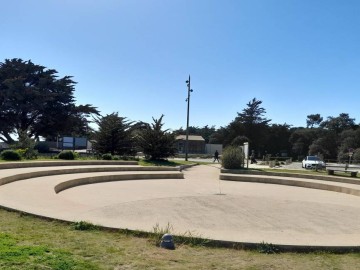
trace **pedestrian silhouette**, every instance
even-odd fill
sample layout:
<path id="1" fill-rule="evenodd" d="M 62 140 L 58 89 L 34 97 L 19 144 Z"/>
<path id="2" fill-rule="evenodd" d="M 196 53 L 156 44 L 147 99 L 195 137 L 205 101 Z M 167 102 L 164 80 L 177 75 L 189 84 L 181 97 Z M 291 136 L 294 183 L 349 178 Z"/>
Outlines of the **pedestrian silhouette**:
<path id="1" fill-rule="evenodd" d="M 219 154 L 217 150 L 216 150 L 214 154 L 214 161 L 212 162 L 215 162 L 217 160 L 219 163 Z"/>

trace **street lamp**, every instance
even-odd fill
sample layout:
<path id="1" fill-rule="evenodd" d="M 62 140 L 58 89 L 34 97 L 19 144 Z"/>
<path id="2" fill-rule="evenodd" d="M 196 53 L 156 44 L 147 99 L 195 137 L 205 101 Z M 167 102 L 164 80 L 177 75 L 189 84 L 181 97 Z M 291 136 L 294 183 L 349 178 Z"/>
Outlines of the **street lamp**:
<path id="1" fill-rule="evenodd" d="M 188 90 L 188 96 L 186 100 L 187 104 L 187 119 L 186 134 L 185 151 L 185 161 L 188 161 L 188 145 L 189 127 L 189 117 L 190 99 L 190 92 L 194 92 L 193 91 L 190 87 L 190 76 L 189 74 L 189 78 L 186 82 Z"/>

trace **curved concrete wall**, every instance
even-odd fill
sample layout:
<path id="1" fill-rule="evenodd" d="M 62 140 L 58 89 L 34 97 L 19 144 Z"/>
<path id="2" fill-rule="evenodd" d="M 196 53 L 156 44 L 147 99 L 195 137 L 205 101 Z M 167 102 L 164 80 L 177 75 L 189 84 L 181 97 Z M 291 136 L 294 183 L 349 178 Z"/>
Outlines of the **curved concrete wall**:
<path id="1" fill-rule="evenodd" d="M 246 175 L 234 175 L 220 174 L 220 180 L 236 181 L 249 182 L 269 184 L 273 184 L 293 186 L 308 188 L 324 190 L 337 192 L 344 193 L 357 196 L 360 196 L 360 189 L 354 189 L 349 187 L 345 187 L 328 184 L 321 183 L 309 182 L 298 180 L 282 179 L 273 177 L 271 178 L 265 178 L 260 176 L 254 177 Z"/>
<path id="2" fill-rule="evenodd" d="M 38 177 L 49 176 L 54 175 L 69 174 L 82 173 L 97 172 L 132 171 L 179 171 L 179 168 L 175 167 L 160 167 L 154 166 L 142 167 L 138 166 L 134 167 L 129 167 L 123 166 L 125 167 L 98 167 L 80 168 L 76 168 L 60 169 L 41 171 L 37 171 L 25 173 L 21 173 L 6 177 L 0 178 L 0 186 L 6 184 L 17 181 L 27 179 Z M 69 165 L 71 164 L 66 164 Z"/>
<path id="3" fill-rule="evenodd" d="M 114 161 L 96 160 L 72 161 L 68 161 L 61 160 L 57 161 L 42 161 L 20 162 L 12 162 L 0 163 L 0 169 L 24 168 L 33 167 L 40 167 L 61 166 L 72 166 L 93 165 L 138 165 L 138 161 Z"/>
<path id="4" fill-rule="evenodd" d="M 135 180 L 156 179 L 182 179 L 184 178 L 183 174 L 178 172 L 179 173 L 166 173 L 146 174 L 148 173 L 140 174 L 128 174 L 114 175 L 98 176 L 82 178 L 79 178 L 63 182 L 55 186 L 54 190 L 57 193 L 67 189 L 82 185 L 115 181 Z"/>
<path id="5" fill-rule="evenodd" d="M 287 177 L 291 177 L 307 179 L 311 179 L 329 181 L 342 183 L 353 184 L 360 184 L 360 179 L 352 178 L 353 179 L 348 178 L 333 176 L 322 175 L 304 174 L 295 173 L 283 172 L 268 172 L 264 171 L 246 170 L 233 170 L 221 169 L 221 173 L 225 173 L 237 175 L 261 175 L 274 176 Z"/>

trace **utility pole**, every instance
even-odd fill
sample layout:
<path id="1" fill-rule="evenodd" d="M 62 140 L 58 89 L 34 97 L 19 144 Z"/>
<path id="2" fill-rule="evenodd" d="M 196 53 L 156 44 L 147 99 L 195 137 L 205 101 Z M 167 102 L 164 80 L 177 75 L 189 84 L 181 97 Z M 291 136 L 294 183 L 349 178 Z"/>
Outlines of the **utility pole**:
<path id="1" fill-rule="evenodd" d="M 188 96 L 186 100 L 187 104 L 187 119 L 186 134 L 185 151 L 185 161 L 188 161 L 188 152 L 189 148 L 188 146 L 189 126 L 189 118 L 190 100 L 190 92 L 194 92 L 193 91 L 190 87 L 190 74 L 189 77 L 187 81 L 186 82 L 187 84 Z"/>

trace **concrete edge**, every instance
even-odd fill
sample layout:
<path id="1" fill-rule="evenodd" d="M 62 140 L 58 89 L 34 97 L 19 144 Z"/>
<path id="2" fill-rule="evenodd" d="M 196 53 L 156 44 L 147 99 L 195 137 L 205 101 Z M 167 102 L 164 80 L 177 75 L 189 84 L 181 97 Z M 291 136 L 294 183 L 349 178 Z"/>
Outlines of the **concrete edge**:
<path id="1" fill-rule="evenodd" d="M 200 164 L 197 163 L 192 164 L 182 165 L 178 166 L 180 172 L 185 169 L 186 169 L 190 168 L 194 166 L 198 166 Z"/>
<path id="2" fill-rule="evenodd" d="M 66 181 L 62 182 L 58 184 L 54 187 L 55 193 L 58 193 L 67 189 L 73 188 L 78 186 L 91 184 L 109 182 L 116 181 L 139 180 L 165 179 L 184 179 L 183 173 L 177 172 L 176 173 L 150 174 L 146 173 L 142 174 L 132 174 L 110 175 L 97 176 L 91 177 L 79 178 Z"/>
<path id="3" fill-rule="evenodd" d="M 69 166 L 90 165 L 138 165 L 138 161 L 117 161 L 95 160 L 82 160 L 84 161 L 76 160 L 58 160 L 54 161 L 39 161 L 21 162 L 23 161 L 16 162 L 12 162 L 0 163 L 0 170 L 3 169 L 28 168 L 31 167 L 40 167 L 61 166 Z"/>
<path id="4" fill-rule="evenodd" d="M 124 166 L 122 167 L 107 167 L 79 168 L 59 169 L 42 171 L 38 171 L 25 173 L 21 173 L 1 178 L 0 179 L 0 186 L 13 182 L 17 181 L 22 180 L 38 177 L 57 175 L 68 174 L 86 173 L 95 172 L 103 172 L 126 171 L 178 171 L 179 169 L 175 167 L 166 167 L 150 166 L 128 167 Z"/>
<path id="5" fill-rule="evenodd" d="M 247 174 L 256 175 L 263 175 L 274 176 L 289 177 L 304 178 L 308 179 L 319 180 L 335 182 L 343 183 L 360 185 L 360 179 L 348 178 L 333 176 L 324 175 L 320 175 L 304 174 L 298 173 L 276 172 L 268 172 L 264 171 L 248 170 L 237 170 L 221 169 L 221 173 L 224 173 L 238 175 L 249 175 Z"/>
<path id="6" fill-rule="evenodd" d="M 259 242 L 261 243 L 246 242 L 242 242 L 228 241 L 204 238 L 200 237 L 196 237 L 194 238 L 203 240 L 200 246 L 208 247 L 225 248 L 229 248 L 239 250 L 258 250 L 262 247 L 268 246 L 274 250 L 278 252 L 310 253 L 313 252 L 331 252 L 340 254 L 349 253 L 360 252 L 360 246 L 320 246 L 292 245 L 284 245 L 273 243 Z M 104 226 L 95 224 L 100 230 L 113 232 L 128 233 L 130 232 L 134 237 L 150 237 L 158 234 L 155 233 L 144 231 L 125 228 L 117 228 Z M 14 208 L 7 207 L 0 205 L 0 209 L 2 209 L 11 212 L 15 212 L 44 220 L 49 222 L 54 221 L 64 224 L 71 225 L 77 221 L 72 221 L 59 219 L 27 212 L 21 211 Z M 173 234 L 184 239 L 192 239 L 195 237 L 189 237 Z M 176 237 L 175 239 L 175 245 L 176 243 Z"/>
<path id="7" fill-rule="evenodd" d="M 360 190 L 350 188 L 327 184 L 320 183 L 308 182 L 300 180 L 293 180 L 273 178 L 262 178 L 261 176 L 257 177 L 252 177 L 245 175 L 232 175 L 220 174 L 219 180 L 233 181 L 248 182 L 268 184 L 272 184 L 292 186 L 307 188 L 323 190 L 336 192 L 343 193 L 351 195 L 360 196 Z"/>

